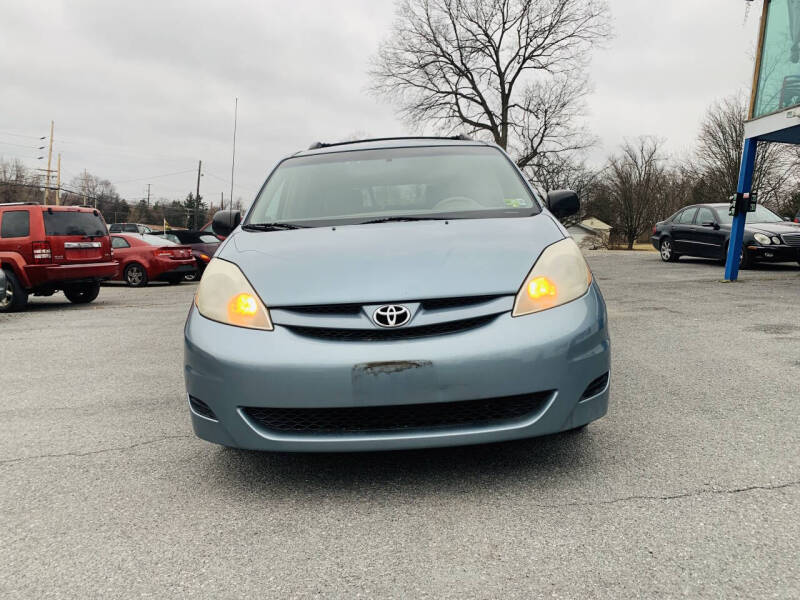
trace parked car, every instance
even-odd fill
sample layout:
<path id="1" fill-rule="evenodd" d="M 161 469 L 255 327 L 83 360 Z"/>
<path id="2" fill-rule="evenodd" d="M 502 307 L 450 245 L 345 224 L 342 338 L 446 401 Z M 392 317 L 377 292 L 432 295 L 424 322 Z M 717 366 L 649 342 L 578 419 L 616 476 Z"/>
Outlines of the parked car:
<path id="1" fill-rule="evenodd" d="M 578 212 L 579 202 L 575 192 L 551 192 L 546 202 L 534 192 L 512 160 L 498 146 L 456 138 L 376 140 L 314 147 L 283 160 L 274 170 L 242 222 L 238 211 L 220 211 L 214 217 L 214 232 L 227 237 L 205 271 L 185 326 L 185 378 L 194 430 L 201 438 L 228 446 L 277 451 L 362 451 L 488 443 L 578 429 L 606 414 L 609 394 L 610 350 L 605 303 L 578 246 L 557 220 Z"/>
<path id="2" fill-rule="evenodd" d="M 80 304 L 92 302 L 99 294 L 100 282 L 115 276 L 119 266 L 112 258 L 109 234 L 101 214 L 96 210 L 82 207 L 44 206 L 33 203 L 0 204 L 0 312 L 24 310 L 30 295 L 50 296 L 60 289 L 72 303 Z"/>
<path id="3" fill-rule="evenodd" d="M 793 220 L 793 222 L 798 223 L 800 223 L 800 209 L 797 214 L 795 216 Z"/>
<path id="4" fill-rule="evenodd" d="M 162 237 L 145 234 L 111 234 L 111 240 L 114 256 L 120 263 L 119 273 L 116 279 L 124 281 L 130 286 L 136 287 L 145 286 L 150 281 L 165 281 L 173 285 L 182 282 L 185 275 L 196 272 L 196 265 L 191 249 L 187 246 L 178 245 Z"/>
<path id="5" fill-rule="evenodd" d="M 189 281 L 199 279 L 220 244 L 220 239 L 216 236 L 201 230 L 197 231 L 187 230 L 169 230 L 158 235 L 175 243 L 185 245 L 191 248 L 197 264 L 197 271 L 186 275 L 185 279 Z"/>
<path id="6" fill-rule="evenodd" d="M 150 234 L 154 232 L 149 226 L 135 223 L 116 223 L 109 225 L 109 233 L 133 233 Z"/>
<path id="7" fill-rule="evenodd" d="M 651 241 L 654 247 L 658 249 L 664 262 L 675 262 L 682 256 L 690 256 L 712 258 L 725 262 L 733 219 L 729 214 L 729 204 L 688 205 L 664 221 L 658 223 L 654 226 Z M 746 268 L 759 261 L 776 262 L 800 261 L 800 225 L 788 222 L 762 205 L 758 205 L 756 211 L 747 215 L 742 250 L 740 256 L 740 266 Z"/>

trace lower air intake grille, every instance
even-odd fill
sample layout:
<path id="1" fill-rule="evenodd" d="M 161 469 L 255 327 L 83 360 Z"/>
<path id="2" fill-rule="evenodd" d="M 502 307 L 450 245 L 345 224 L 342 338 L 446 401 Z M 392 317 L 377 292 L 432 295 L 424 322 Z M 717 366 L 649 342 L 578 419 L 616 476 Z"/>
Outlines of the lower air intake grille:
<path id="1" fill-rule="evenodd" d="M 215 414 L 207 404 L 200 400 L 189 395 L 189 402 L 192 409 L 197 414 L 206 418 L 214 420 L 218 420 Z"/>
<path id="2" fill-rule="evenodd" d="M 599 394 L 605 389 L 608 383 L 609 379 L 609 374 L 608 372 L 603 375 L 592 381 L 586 389 L 582 395 L 581 400 L 584 400 L 590 398 Z"/>
<path id="3" fill-rule="evenodd" d="M 269 430 L 281 432 L 303 434 L 371 433 L 487 426 L 517 421 L 534 414 L 540 410 L 551 396 L 551 392 L 537 393 L 510 397 L 456 402 L 370 407 L 316 408 L 243 408 L 244 413 L 255 423 Z"/>
<path id="4" fill-rule="evenodd" d="M 487 324 L 495 319 L 498 315 L 487 315 L 464 320 L 444 322 L 425 326 L 391 329 L 340 329 L 297 326 L 285 326 L 291 331 L 299 335 L 326 340 L 362 342 L 370 342 L 404 340 L 456 333 L 476 328 Z"/>

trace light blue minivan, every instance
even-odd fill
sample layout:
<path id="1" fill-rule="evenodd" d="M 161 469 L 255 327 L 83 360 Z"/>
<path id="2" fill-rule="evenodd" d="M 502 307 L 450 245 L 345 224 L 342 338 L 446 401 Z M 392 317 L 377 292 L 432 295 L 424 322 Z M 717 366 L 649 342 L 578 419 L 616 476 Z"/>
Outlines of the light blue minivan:
<path id="1" fill-rule="evenodd" d="M 607 413 L 610 379 L 610 345 L 604 300 L 579 248 L 557 220 L 578 211 L 578 197 L 570 191 L 552 192 L 543 199 L 499 146 L 459 138 L 398 138 L 315 145 L 278 163 L 243 219 L 237 211 L 221 211 L 213 219 L 214 232 L 227 237 L 206 269 L 185 326 L 185 379 L 193 428 L 199 437 L 225 446 L 270 451 L 365 451 L 449 446 L 505 441 L 582 428 Z"/>

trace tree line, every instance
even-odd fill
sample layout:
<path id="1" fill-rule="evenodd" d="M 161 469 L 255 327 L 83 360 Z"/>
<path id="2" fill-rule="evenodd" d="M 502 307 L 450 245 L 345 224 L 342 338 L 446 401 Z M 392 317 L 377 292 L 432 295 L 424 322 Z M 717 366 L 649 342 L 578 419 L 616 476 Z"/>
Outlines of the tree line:
<path id="1" fill-rule="evenodd" d="M 108 223 L 123 222 L 133 222 L 161 226 L 165 221 L 172 227 L 191 229 L 201 227 L 213 217 L 215 209 L 191 192 L 182 200 L 157 199 L 152 202 L 142 199 L 133 202 L 123 199 L 109 180 L 84 172 L 60 188 L 60 201 L 62 205 L 88 206 L 96 208 L 101 212 Z M 21 202 L 44 202 L 46 183 L 41 174 L 31 170 L 18 160 L 0 159 L 0 203 Z M 49 203 L 55 204 L 56 184 L 51 179 Z M 241 198 L 234 205 L 241 210 Z"/>

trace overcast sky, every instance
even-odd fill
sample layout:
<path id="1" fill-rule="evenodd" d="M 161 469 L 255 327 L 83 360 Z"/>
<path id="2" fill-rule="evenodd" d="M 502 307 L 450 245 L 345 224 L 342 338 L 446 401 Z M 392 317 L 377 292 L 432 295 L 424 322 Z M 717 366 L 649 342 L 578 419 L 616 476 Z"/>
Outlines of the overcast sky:
<path id="1" fill-rule="evenodd" d="M 49 134 L 50 119 L 55 121 L 56 152 L 62 153 L 62 169 L 67 182 L 83 170 L 111 180 L 122 195 L 132 201 L 143 197 L 150 182 L 153 197 L 183 198 L 195 185 L 198 158 L 203 160 L 202 195 L 217 204 L 222 191 L 229 196 L 234 97 L 240 98 L 235 195 L 249 203 L 274 161 L 317 140 L 337 140 L 357 134 L 380 136 L 408 134 L 391 107 L 366 94 L 368 62 L 392 24 L 393 0 L 252 0 L 203 1 L 40 0 L 4 2 L 0 24 L 0 157 L 19 158 L 33 168 L 46 166 L 36 138 Z M 671 152 L 689 152 L 705 108 L 716 99 L 750 87 L 759 2 L 745 21 L 745 0 L 610 0 L 616 37 L 594 56 L 591 74 L 595 89 L 589 100 L 589 125 L 602 143 L 591 155 L 598 162 L 625 138 L 647 133 L 667 138 Z"/>

